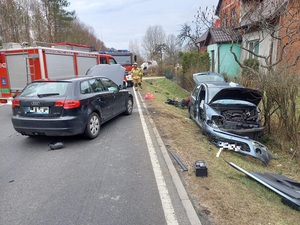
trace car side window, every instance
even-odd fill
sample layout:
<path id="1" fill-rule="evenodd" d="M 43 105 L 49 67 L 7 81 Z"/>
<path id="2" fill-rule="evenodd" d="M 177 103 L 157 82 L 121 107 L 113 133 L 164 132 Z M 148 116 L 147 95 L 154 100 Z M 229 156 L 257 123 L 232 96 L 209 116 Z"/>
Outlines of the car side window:
<path id="1" fill-rule="evenodd" d="M 197 98 L 197 96 L 199 92 L 199 87 L 196 87 L 193 92 L 192 95 L 194 98 Z"/>
<path id="2" fill-rule="evenodd" d="M 114 82 L 107 78 L 100 78 L 101 80 L 109 91 L 117 91 L 119 90 L 118 85 L 114 83 Z"/>
<path id="3" fill-rule="evenodd" d="M 204 87 L 202 87 L 200 93 L 199 98 L 200 96 L 200 101 L 204 101 L 205 99 L 206 92 Z"/>
<path id="4" fill-rule="evenodd" d="M 82 94 L 91 93 L 92 92 L 91 89 L 90 85 L 88 81 L 83 81 L 82 83 L 81 81 L 80 87 L 80 91 Z"/>
<path id="5" fill-rule="evenodd" d="M 206 92 L 204 87 L 202 87 L 199 95 L 200 108 L 202 108 L 203 110 L 204 106 Z"/>
<path id="6" fill-rule="evenodd" d="M 101 92 L 105 91 L 105 87 L 103 85 L 100 81 L 99 79 L 92 79 L 88 81 L 90 82 L 89 83 L 94 93 L 95 92 Z"/>

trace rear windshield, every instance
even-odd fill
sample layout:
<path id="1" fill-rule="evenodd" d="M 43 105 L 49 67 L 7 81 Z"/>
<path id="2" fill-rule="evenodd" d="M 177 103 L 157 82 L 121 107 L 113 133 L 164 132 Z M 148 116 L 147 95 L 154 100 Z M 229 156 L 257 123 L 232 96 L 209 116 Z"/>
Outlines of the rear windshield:
<path id="1" fill-rule="evenodd" d="M 225 81 L 224 77 L 220 74 L 196 74 L 198 75 L 194 75 L 194 79 L 197 84 L 199 84 L 203 82 L 225 82 Z"/>
<path id="2" fill-rule="evenodd" d="M 40 97 L 55 96 L 62 96 L 66 95 L 68 87 L 71 84 L 68 82 L 36 82 L 29 84 L 22 92 L 20 95 L 20 96 L 25 97 L 31 97 L 36 96 Z"/>

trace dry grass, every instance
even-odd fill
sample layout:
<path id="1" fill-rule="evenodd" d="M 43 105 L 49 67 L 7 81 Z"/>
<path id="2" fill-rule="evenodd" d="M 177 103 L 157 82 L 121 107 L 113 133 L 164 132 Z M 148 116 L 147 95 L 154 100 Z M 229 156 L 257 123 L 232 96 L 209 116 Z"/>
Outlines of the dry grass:
<path id="1" fill-rule="evenodd" d="M 144 94 L 148 92 L 152 93 L 155 98 L 146 102 L 151 117 L 154 121 L 161 135 L 168 150 L 173 151 L 182 161 L 188 167 L 188 172 L 182 172 L 181 168 L 177 166 L 178 171 L 189 194 L 197 210 L 203 225 L 214 224 L 224 224 L 237 225 L 244 224 L 255 225 L 259 224 L 294 225 L 299 224 L 300 218 L 300 212 L 282 204 L 279 196 L 236 170 L 227 164 L 224 160 L 230 161 L 249 171 L 269 172 L 281 174 L 294 179 L 300 182 L 300 169 L 296 162 L 291 159 L 290 155 L 281 155 L 281 152 L 277 152 L 279 159 L 271 161 L 267 168 L 258 160 L 250 157 L 246 157 L 233 152 L 223 151 L 218 159 L 216 156 L 217 147 L 208 142 L 205 137 L 201 134 L 200 128 L 192 121 L 188 117 L 187 109 L 183 109 L 164 103 L 168 97 L 179 101 L 183 98 L 188 96 L 188 93 L 176 88 L 169 80 L 158 80 L 144 81 Z M 208 168 L 208 177 L 203 178 L 195 176 L 194 167 L 195 160 L 205 160 Z"/>

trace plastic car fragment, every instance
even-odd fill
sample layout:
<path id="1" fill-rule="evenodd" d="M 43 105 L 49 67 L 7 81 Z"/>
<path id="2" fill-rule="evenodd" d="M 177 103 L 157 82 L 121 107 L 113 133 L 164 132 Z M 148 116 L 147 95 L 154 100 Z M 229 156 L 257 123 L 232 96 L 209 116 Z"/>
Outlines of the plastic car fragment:
<path id="1" fill-rule="evenodd" d="M 245 136 L 241 136 L 227 132 L 207 126 L 208 131 L 206 134 L 209 140 L 214 144 L 219 147 L 224 147 L 224 143 L 231 147 L 233 146 L 235 147 L 231 149 L 227 148 L 229 150 L 233 150 L 238 153 L 251 156 L 260 160 L 266 165 L 268 165 L 269 161 L 274 157 L 270 151 L 269 152 L 268 148 L 259 142 L 251 139 Z"/>
<path id="2" fill-rule="evenodd" d="M 249 177 L 255 180 L 266 187 L 278 194 L 282 197 L 282 202 L 287 205 L 288 205 L 294 209 L 299 210 L 300 210 L 300 182 L 295 181 L 287 177 L 278 174 L 270 173 L 253 172 L 249 172 L 245 170 L 231 162 L 226 162 L 231 166 L 239 171 L 244 173 L 245 174 Z"/>

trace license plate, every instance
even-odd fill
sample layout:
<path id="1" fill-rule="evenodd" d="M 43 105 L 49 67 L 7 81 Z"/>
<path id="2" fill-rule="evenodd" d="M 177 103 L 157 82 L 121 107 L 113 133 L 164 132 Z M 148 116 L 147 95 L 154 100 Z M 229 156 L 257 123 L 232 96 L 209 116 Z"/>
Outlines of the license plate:
<path id="1" fill-rule="evenodd" d="M 25 109 L 25 113 L 28 114 L 49 114 L 49 107 L 26 107 Z"/>

